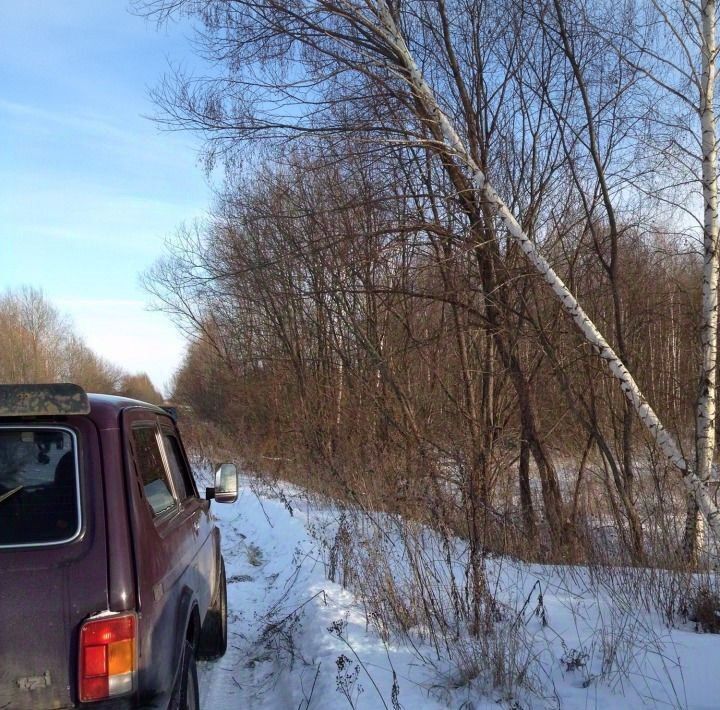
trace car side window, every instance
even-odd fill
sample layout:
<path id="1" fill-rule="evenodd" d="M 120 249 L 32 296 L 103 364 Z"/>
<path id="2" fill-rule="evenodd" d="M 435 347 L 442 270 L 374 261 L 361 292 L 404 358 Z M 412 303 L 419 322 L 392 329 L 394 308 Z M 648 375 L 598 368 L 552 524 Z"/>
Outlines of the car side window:
<path id="1" fill-rule="evenodd" d="M 176 491 L 182 500 L 194 495 L 194 490 L 190 472 L 187 467 L 177 437 L 173 434 L 163 431 L 163 442 Z"/>
<path id="2" fill-rule="evenodd" d="M 139 426 L 132 429 L 136 466 L 142 482 L 145 496 L 156 517 L 173 508 L 176 504 L 161 453 L 157 436 L 157 429 L 153 426 Z"/>

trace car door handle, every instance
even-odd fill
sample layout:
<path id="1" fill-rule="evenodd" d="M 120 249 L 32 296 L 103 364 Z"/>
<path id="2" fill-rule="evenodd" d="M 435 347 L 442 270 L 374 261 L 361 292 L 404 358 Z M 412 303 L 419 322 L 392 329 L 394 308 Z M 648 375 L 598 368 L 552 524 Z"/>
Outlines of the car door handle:
<path id="1" fill-rule="evenodd" d="M 195 533 L 199 532 L 200 524 L 200 520 L 198 515 L 192 522 L 192 527 Z"/>

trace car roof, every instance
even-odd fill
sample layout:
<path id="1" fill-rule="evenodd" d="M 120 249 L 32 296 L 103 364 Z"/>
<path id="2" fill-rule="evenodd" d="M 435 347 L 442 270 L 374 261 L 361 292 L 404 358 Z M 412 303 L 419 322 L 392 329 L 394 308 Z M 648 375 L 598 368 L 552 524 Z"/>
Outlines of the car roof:
<path id="1" fill-rule="evenodd" d="M 88 393 L 87 395 L 90 406 L 90 414 L 84 415 L 91 420 L 101 429 L 113 429 L 118 427 L 119 417 L 124 410 L 141 408 L 151 413 L 171 417 L 167 411 L 154 404 L 126 397 L 95 393 Z"/>
<path id="2" fill-rule="evenodd" d="M 169 416 L 167 411 L 156 405 L 143 401 L 121 396 L 92 393 L 88 393 L 88 398 L 91 409 L 89 417 L 95 420 L 112 418 L 116 421 L 119 413 L 128 408 L 142 408 L 151 411 L 156 414 L 160 414 Z"/>

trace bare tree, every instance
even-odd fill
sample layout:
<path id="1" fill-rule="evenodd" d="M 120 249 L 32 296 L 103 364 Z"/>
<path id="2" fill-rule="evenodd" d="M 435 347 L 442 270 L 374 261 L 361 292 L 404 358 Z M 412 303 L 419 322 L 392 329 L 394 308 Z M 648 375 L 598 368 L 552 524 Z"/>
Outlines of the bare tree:
<path id="1" fill-rule="evenodd" d="M 681 474 L 689 492 L 705 516 L 714 534 L 720 533 L 720 516 L 701 477 L 686 463 L 678 445 L 660 421 L 621 358 L 600 333 L 556 272 L 541 254 L 494 187 L 487 180 L 486 169 L 473 146 L 473 126 L 464 126 L 467 135 L 463 139 L 444 108 L 418 65 L 402 30 L 422 17 L 413 8 L 379 1 L 361 5 L 348 2 L 299 2 L 291 6 L 278 2 L 247 3 L 239 1 L 226 4 L 202 3 L 202 15 L 217 38 L 215 46 L 218 56 L 256 76 L 253 84 L 241 71 L 221 86 L 229 94 L 218 93 L 219 85 L 203 92 L 190 81 L 181 84 L 179 93 L 166 95 L 171 120 L 206 130 L 216 149 L 222 148 L 222 140 L 318 131 L 329 134 L 343 130 L 342 98 L 346 96 L 343 84 L 352 74 L 368 80 L 363 88 L 386 97 L 391 108 L 399 107 L 418 122 L 422 130 L 415 130 L 415 141 L 440 157 L 451 178 L 465 174 L 480 198 L 484 210 L 491 209 L 539 275 L 546 281 L 589 344 L 607 364 L 641 421 Z M 548 519 L 557 536 L 562 526 L 562 516 L 555 484 L 548 471 L 543 481 Z M 169 3 L 160 1 L 149 6 L 161 14 L 181 9 L 198 9 L 193 3 Z M 378 131 L 377 123 L 354 116 L 353 130 L 360 136 Z M 317 98 L 322 81 L 334 87 L 333 100 Z M 405 142 L 414 136 L 407 124 L 394 134 Z M 288 120 L 283 107 L 291 102 L 302 111 Z M 251 86 L 271 89 L 269 94 L 256 100 Z M 278 79 L 275 70 L 285 65 L 285 78 Z M 516 372 L 516 385 L 521 393 L 525 384 Z M 446 5 L 441 2 L 436 7 L 441 18 Z M 452 50 L 446 55 L 452 69 Z M 394 131 L 385 131 L 390 139 Z"/>
<path id="2" fill-rule="evenodd" d="M 16 291 L 9 291 L 0 297 L 0 325 L 3 335 L 0 351 L 0 379 L 12 383 L 29 383 L 67 381 L 76 383 L 91 391 L 113 394 L 126 390 L 125 381 L 134 382 L 133 378 L 125 375 L 120 368 L 106 361 L 93 352 L 73 330 L 71 321 L 61 314 L 39 289 L 23 287 Z M 151 401 L 161 401 L 161 397 L 150 383 L 146 374 L 134 378 L 145 386 L 143 390 L 133 389 L 136 393 L 147 394 Z"/>

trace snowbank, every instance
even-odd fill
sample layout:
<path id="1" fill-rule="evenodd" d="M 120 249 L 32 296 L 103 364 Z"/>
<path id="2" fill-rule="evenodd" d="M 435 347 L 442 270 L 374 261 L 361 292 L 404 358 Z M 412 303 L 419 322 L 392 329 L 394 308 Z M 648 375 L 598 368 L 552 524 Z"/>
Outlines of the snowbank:
<path id="1" fill-rule="evenodd" d="M 687 629 L 668 628 L 657 614 L 632 607 L 633 593 L 611 597 L 592 581 L 588 569 L 526 565 L 506 558 L 487 561 L 488 583 L 500 605 L 496 647 L 483 646 L 524 672 L 523 682 L 510 694 L 497 690 L 481 673 L 476 677 L 458 660 L 463 655 L 442 653 L 423 628 L 409 628 L 402 642 L 396 636 L 378 633 L 382 628 L 360 596 L 349 591 L 363 588 L 362 580 L 354 580 L 329 541 L 336 540 L 343 513 L 330 505 L 313 502 L 298 489 L 273 490 L 246 479 L 238 503 L 233 506 L 214 505 L 213 512 L 221 521 L 228 582 L 229 620 L 229 649 L 223 660 L 200 664 L 201 697 L 204 708 L 290 708 L 294 709 L 377 708 L 541 708 L 720 707 L 720 637 Z M 371 548 L 395 571 L 402 589 L 408 551 L 396 538 L 391 520 L 385 518 L 386 529 L 380 535 L 350 527 L 356 556 Z M 464 546 L 457 540 L 449 570 L 462 576 Z M 424 531 L 422 547 L 430 564 L 436 558 L 432 532 Z M 348 590 L 328 579 L 328 573 L 335 579 L 348 581 Z M 461 629 L 455 643 L 470 643 Z M 438 573 L 439 591 L 445 583 Z"/>

